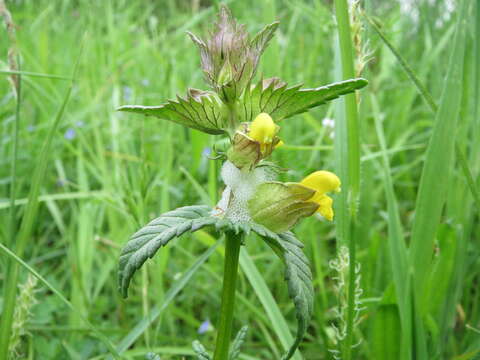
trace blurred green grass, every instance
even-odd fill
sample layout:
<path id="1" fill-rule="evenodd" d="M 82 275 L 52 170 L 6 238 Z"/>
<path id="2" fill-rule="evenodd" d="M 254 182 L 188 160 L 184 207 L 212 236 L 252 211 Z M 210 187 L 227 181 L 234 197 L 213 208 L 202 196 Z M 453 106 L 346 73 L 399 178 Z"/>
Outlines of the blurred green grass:
<path id="1" fill-rule="evenodd" d="M 53 141 L 48 170 L 40 185 L 41 205 L 23 258 L 72 303 L 74 312 L 47 288 L 38 284 L 32 314 L 24 328 L 31 336 L 23 336 L 22 351 L 32 359 L 103 358 L 108 352 L 81 319 L 85 317 L 116 345 L 147 315 L 165 300 L 166 293 L 214 240 L 205 233 L 183 238 L 164 250 L 136 277 L 128 301 L 121 300 L 116 287 L 116 264 L 120 248 L 134 230 L 162 212 L 185 204 L 215 202 L 221 189 L 218 179 L 219 162 L 208 161 L 204 155 L 215 141 L 212 137 L 168 123 L 115 112 L 117 105 L 132 103 L 156 105 L 189 87 L 204 88 L 197 50 L 184 33 L 188 30 L 205 35 L 214 19 L 215 5 L 208 1 L 20 1 L 7 2 L 15 22 L 23 71 L 71 77 L 82 37 L 85 43 L 71 97 Z M 360 37 L 373 53 L 363 75 L 371 84 L 360 92 L 361 187 L 357 244 L 365 306 L 356 332 L 361 344 L 354 349 L 355 359 L 399 359 L 400 314 L 393 286 L 392 259 L 389 237 L 396 237 L 408 247 L 425 153 L 435 118 L 394 57 L 367 24 Z M 434 242 L 433 256 L 428 268 L 421 300 L 429 305 L 422 318 L 429 359 L 474 359 L 480 351 L 479 335 L 465 326 L 480 328 L 478 214 L 458 164 L 437 174 L 439 182 L 448 180 L 446 203 Z M 328 1 L 229 1 L 234 15 L 253 33 L 269 22 L 281 20 L 280 31 L 264 55 L 258 72 L 266 77 L 278 76 L 292 85 L 301 82 L 313 87 L 336 81 L 336 32 L 332 4 Z M 367 14 L 376 18 L 385 33 L 439 103 L 452 49 L 456 11 L 449 18 L 445 1 L 419 1 L 407 12 L 395 1 L 365 0 L 362 4 Z M 157 351 L 165 360 L 191 356 L 190 343 L 197 337 L 211 350 L 215 331 L 197 334 L 200 324 L 207 319 L 217 323 L 223 257 L 218 250 L 124 355 L 128 358 L 140 358 L 149 351 Z M 332 359 L 334 308 L 338 303 L 328 262 L 336 256 L 335 225 L 312 218 L 304 221 L 296 230 L 313 265 L 317 294 L 315 316 L 301 351 L 305 359 Z M 69 83 L 59 79 L 24 76 L 17 171 L 18 222 L 22 215 L 40 150 L 65 95 Z M 335 170 L 332 130 L 321 125 L 324 117 L 336 117 L 333 103 L 283 122 L 281 133 L 286 145 L 274 154 L 274 159 L 290 170 L 284 180 L 296 181 L 315 169 Z M 478 6 L 467 14 L 466 54 L 458 90 L 463 97 L 456 129 L 456 142 L 466 154 L 478 187 L 480 130 L 478 114 L 478 90 L 480 82 L 478 32 L 480 19 Z M 260 284 L 253 288 L 244 268 L 240 276 L 236 326 L 251 326 L 244 352 L 249 358 L 277 359 L 288 337 L 280 323 L 272 321 L 263 306 L 269 295 Z M 8 245 L 10 167 L 15 101 L 5 75 L 0 77 L 0 168 L 0 241 Z M 265 246 L 253 237 L 247 241 L 248 252 L 274 297 L 291 333 L 295 330 L 294 314 L 283 279 L 282 266 Z M 4 69 L 9 42 L 3 34 L 0 40 L 0 69 Z M 3 304 L 6 256 L 0 257 L 1 300 Z M 21 272 L 21 283 L 26 280 L 26 271 Z"/>

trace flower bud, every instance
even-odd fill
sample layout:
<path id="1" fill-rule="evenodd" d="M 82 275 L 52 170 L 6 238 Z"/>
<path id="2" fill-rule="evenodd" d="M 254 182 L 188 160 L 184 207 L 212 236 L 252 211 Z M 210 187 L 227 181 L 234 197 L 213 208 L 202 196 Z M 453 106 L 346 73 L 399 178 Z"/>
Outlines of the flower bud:
<path id="1" fill-rule="evenodd" d="M 243 25 L 237 24 L 230 11 L 226 5 L 221 5 L 218 20 L 215 25 L 215 28 L 210 38 L 205 41 L 191 33 L 188 33 L 192 40 L 198 47 L 200 51 L 201 61 L 202 68 L 208 82 L 225 103 L 233 103 L 239 98 L 254 76 L 258 65 L 259 59 L 278 26 L 278 22 L 268 25 L 259 33 L 250 40 L 249 37 Z"/>
<path id="2" fill-rule="evenodd" d="M 274 123 L 272 119 L 268 114 L 264 113 L 260 113 L 254 120 L 252 123 L 248 134 L 250 138 L 259 142 L 261 146 L 264 146 L 272 143 L 280 127 Z"/>
<path id="3" fill-rule="evenodd" d="M 263 159 L 268 157 L 276 147 L 284 143 L 275 135 L 279 132 L 280 127 L 274 123 L 273 119 L 266 113 L 260 113 L 252 123 L 243 123 L 236 132 L 233 138 L 231 147 L 227 153 L 227 158 L 239 169 L 247 168 L 251 170 Z"/>
<path id="4" fill-rule="evenodd" d="M 250 170 L 261 160 L 262 156 L 259 143 L 253 140 L 243 133 L 244 132 L 237 131 L 233 138 L 232 145 L 227 152 L 227 157 L 229 161 L 233 163 L 236 167 L 240 169 L 247 168 Z"/>

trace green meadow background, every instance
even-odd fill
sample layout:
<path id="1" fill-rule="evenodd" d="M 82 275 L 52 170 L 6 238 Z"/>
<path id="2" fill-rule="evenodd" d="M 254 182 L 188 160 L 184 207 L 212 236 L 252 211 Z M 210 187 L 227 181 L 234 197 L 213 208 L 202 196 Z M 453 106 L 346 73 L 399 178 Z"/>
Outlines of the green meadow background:
<path id="1" fill-rule="evenodd" d="M 22 75 L 19 108 L 8 78 L 7 51 L 12 45 L 3 26 L 0 32 L 0 236 L 0 307 L 16 295 L 13 323 L 7 324 L 16 352 L 9 351 L 11 359 L 107 359 L 109 345 L 127 359 L 141 359 L 153 351 L 163 360 L 193 358 L 191 342 L 198 338 L 211 352 L 219 313 L 223 258 L 223 246 L 204 254 L 217 241 L 215 234 L 202 231 L 173 241 L 135 275 L 129 298 L 123 301 L 117 289 L 117 261 L 121 248 L 135 230 L 165 211 L 189 204 L 215 204 L 223 188 L 218 176 L 221 163 L 207 158 L 217 138 L 164 121 L 114 111 L 121 104 L 157 105 L 190 87 L 205 88 L 197 50 L 185 33 L 188 29 L 204 37 L 214 22 L 218 2 L 205 0 L 159 1 L 18 0 L 6 2 L 14 20 L 22 71 L 51 75 L 47 76 Z M 351 359 L 480 359 L 480 248 L 478 194 L 480 163 L 480 0 L 440 0 L 396 1 L 364 0 L 359 3 L 376 28 L 360 13 L 354 18 L 356 55 L 366 63 L 360 75 L 370 81 L 358 94 L 361 177 L 355 236 L 361 291 Z M 309 88 L 342 80 L 333 2 L 324 0 L 239 0 L 227 2 L 237 18 L 251 33 L 278 19 L 281 27 L 263 57 L 257 74 L 267 77 L 278 76 L 292 85 L 302 82 Z M 283 277 L 283 265 L 259 238 L 252 236 L 246 240 L 246 250 L 241 256 L 235 327 L 250 326 L 240 359 L 279 359 L 297 329 L 294 311 Z M 339 348 L 334 329 L 342 324 L 335 310 L 345 301 L 336 290 L 338 274 L 329 266 L 346 240 L 336 235 L 344 225 L 309 217 L 295 229 L 313 268 L 316 295 L 313 319 L 296 360 L 335 359 L 332 351 Z M 346 133 L 331 126 L 344 118 L 342 100 L 338 100 L 280 123 L 284 146 L 273 153 L 273 159 L 289 171 L 281 179 L 296 182 L 314 170 L 324 169 L 340 173 Z M 17 280 L 6 270 L 21 259 Z M 336 213 L 345 213 L 344 203 L 336 196 Z M 7 342 L 0 338 L 1 359 L 5 358 Z M 18 147 L 16 166 L 11 163 L 16 138 Z M 63 105 L 78 62 L 67 106 Z M 457 18 L 464 33 L 455 34 Z M 13 187 L 16 206 L 10 208 Z M 32 270 L 44 280 L 35 280 Z"/>

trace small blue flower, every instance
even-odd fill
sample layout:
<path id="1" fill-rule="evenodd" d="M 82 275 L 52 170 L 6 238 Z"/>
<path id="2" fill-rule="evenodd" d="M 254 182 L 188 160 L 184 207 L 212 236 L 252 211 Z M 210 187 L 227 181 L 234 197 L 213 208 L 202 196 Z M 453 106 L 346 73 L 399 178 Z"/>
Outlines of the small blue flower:
<path id="1" fill-rule="evenodd" d="M 202 156 L 205 157 L 209 157 L 212 153 L 212 149 L 209 147 L 205 147 L 202 152 Z"/>
<path id="2" fill-rule="evenodd" d="M 27 126 L 27 130 L 28 132 L 32 132 L 36 130 L 36 126 L 32 124 L 31 124 Z"/>
<path id="3" fill-rule="evenodd" d="M 150 85 L 150 83 L 149 79 L 144 79 L 141 81 L 142 85 L 146 87 Z"/>
<path id="4" fill-rule="evenodd" d="M 197 331 L 199 335 L 200 334 L 203 334 L 211 330 L 211 324 L 209 319 L 206 319 L 206 320 L 202 322 Z"/>
<path id="5" fill-rule="evenodd" d="M 75 125 L 75 126 L 80 128 L 84 126 L 86 124 L 81 120 L 80 120 L 76 122 Z"/>
<path id="6" fill-rule="evenodd" d="M 68 140 L 71 140 L 75 138 L 76 137 L 76 133 L 75 129 L 71 128 L 68 128 L 64 135 L 64 138 Z"/>

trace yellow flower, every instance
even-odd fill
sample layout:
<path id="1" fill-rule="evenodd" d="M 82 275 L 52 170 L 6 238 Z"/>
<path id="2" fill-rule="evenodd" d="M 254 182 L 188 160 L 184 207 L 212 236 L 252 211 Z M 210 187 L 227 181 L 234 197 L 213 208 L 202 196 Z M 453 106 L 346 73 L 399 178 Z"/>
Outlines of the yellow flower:
<path id="1" fill-rule="evenodd" d="M 334 174 L 327 171 L 316 171 L 308 176 L 299 183 L 293 182 L 284 183 L 273 181 L 264 182 L 257 186 L 253 195 L 247 202 L 249 214 L 254 222 L 264 226 L 270 230 L 279 233 L 290 230 L 300 219 L 319 213 L 328 220 L 332 221 L 334 216 L 332 207 L 333 201 L 326 193 L 334 191 L 340 191 L 340 179 Z"/>
<path id="2" fill-rule="evenodd" d="M 341 184 L 340 180 L 333 172 L 323 171 L 316 171 L 305 178 L 299 183 L 315 191 L 314 195 L 306 201 L 317 203 L 319 206 L 316 212 L 317 212 L 330 221 L 332 221 L 334 216 L 333 207 L 332 209 L 333 200 L 325 193 L 334 191 L 339 193 Z"/>
<path id="3" fill-rule="evenodd" d="M 260 113 L 254 120 L 251 124 L 248 136 L 252 139 L 260 143 L 261 149 L 262 151 L 268 146 L 272 144 L 279 130 L 279 126 L 275 124 L 271 116 L 266 113 Z"/>
<path id="4" fill-rule="evenodd" d="M 234 164 L 237 168 L 242 169 L 247 168 L 251 170 L 262 160 L 270 156 L 274 149 L 283 145 L 283 143 L 277 135 L 280 129 L 274 122 L 270 115 L 266 113 L 259 113 L 252 122 L 242 124 L 236 131 L 231 143 L 232 145 L 227 152 L 227 159 Z"/>

